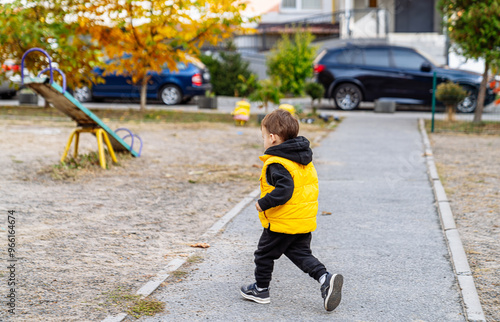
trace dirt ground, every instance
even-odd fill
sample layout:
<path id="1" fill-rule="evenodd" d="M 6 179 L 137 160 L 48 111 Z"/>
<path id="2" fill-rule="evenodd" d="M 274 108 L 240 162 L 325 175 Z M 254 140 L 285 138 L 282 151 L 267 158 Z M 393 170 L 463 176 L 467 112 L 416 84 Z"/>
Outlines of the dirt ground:
<path id="1" fill-rule="evenodd" d="M 109 124 L 111 128 L 126 127 L 139 134 L 145 143 L 141 158 L 120 157 L 120 163 L 105 171 L 97 167 L 63 171 L 56 167 L 74 123 L 66 120 L 21 120 L 2 118 L 0 122 L 0 207 L 4 213 L 0 215 L 0 243 L 7 244 L 7 210 L 16 210 L 16 316 L 7 315 L 5 308 L 0 309 L 0 320 L 25 321 L 95 321 L 123 311 L 110 304 L 109 293 L 119 289 L 137 290 L 174 258 L 185 256 L 190 244 L 204 241 L 197 238 L 245 196 L 256 188 L 260 165 L 258 157 L 262 152 L 260 129 L 253 127 L 237 127 L 227 124 L 203 123 L 183 124 L 149 123 Z M 488 321 L 500 321 L 500 276 L 499 272 L 500 208 L 500 137 L 450 134 L 432 134 L 431 139 L 438 169 L 446 189 L 469 260 Z M 7 254 L 5 250 L 1 254 L 3 264 L 0 268 L 0 293 L 7 294 Z M 80 154 L 96 150 L 95 138 L 82 133 Z M 304 126 L 302 134 L 313 141 L 325 133 Z"/>
<path id="2" fill-rule="evenodd" d="M 236 127 L 230 124 L 208 123 L 175 124 L 155 123 L 108 124 L 112 129 L 125 126 L 145 140 L 141 158 L 120 156 L 119 165 L 111 165 L 109 171 L 96 167 L 62 171 L 56 166 L 74 125 L 71 121 L 41 119 L 34 121 L 8 119 L 2 118 L 0 122 L 0 204 L 3 212 L 0 216 L 0 240 L 5 246 L 7 242 L 7 210 L 16 210 L 16 316 L 8 315 L 4 306 L 0 311 L 0 320 L 29 321 L 96 321 L 123 311 L 112 305 L 108 295 L 118 289 L 127 289 L 135 292 L 174 258 L 186 255 L 190 244 L 202 242 L 198 237 L 245 196 L 257 188 L 261 162 L 258 157 L 263 151 L 260 129 L 256 127 Z M 85 154 L 96 150 L 96 139 L 89 134 L 81 134 L 79 153 Z M 0 292 L 7 295 L 7 264 L 0 267 Z M 324 133 L 312 129 L 300 132 L 312 141 Z M 7 253 L 2 251 L 2 263 L 7 263 Z"/>
<path id="3" fill-rule="evenodd" d="M 467 256 L 474 278 L 480 299 L 488 321 L 500 321 L 500 192 L 500 136 L 447 134 L 431 134 L 430 138 L 438 171 L 446 191 Z"/>

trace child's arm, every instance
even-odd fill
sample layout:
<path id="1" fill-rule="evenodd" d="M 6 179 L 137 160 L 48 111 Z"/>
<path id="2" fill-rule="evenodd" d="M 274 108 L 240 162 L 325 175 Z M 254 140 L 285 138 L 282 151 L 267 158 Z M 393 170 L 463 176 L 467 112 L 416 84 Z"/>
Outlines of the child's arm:
<path id="1" fill-rule="evenodd" d="M 272 192 L 267 194 L 262 198 L 257 201 L 257 205 L 260 207 L 259 211 L 264 211 L 270 208 L 285 204 L 292 197 L 294 189 L 294 184 L 293 179 L 290 173 L 282 165 L 277 163 L 273 163 L 268 166 L 266 173 L 266 178 L 269 184 L 275 187 L 275 188 Z"/>

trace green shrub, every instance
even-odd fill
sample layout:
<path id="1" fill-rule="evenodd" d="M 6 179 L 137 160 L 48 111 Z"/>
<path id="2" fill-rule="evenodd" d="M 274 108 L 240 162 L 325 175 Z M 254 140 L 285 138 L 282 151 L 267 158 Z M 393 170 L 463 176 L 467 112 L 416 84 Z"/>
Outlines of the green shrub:
<path id="1" fill-rule="evenodd" d="M 250 95 L 258 88 L 259 84 L 258 85 L 257 75 L 252 73 L 248 78 L 240 74 L 238 77 L 239 83 L 236 84 L 236 91 L 235 96 L 246 97 Z"/>
<path id="2" fill-rule="evenodd" d="M 311 97 L 312 101 L 311 102 L 311 106 L 313 110 L 313 114 L 316 114 L 316 108 L 314 105 L 314 100 L 318 99 L 319 104 L 320 103 L 325 91 L 324 87 L 320 84 L 315 82 L 307 82 L 305 86 L 305 91 L 307 95 Z"/>
<path id="3" fill-rule="evenodd" d="M 303 96 L 305 84 L 307 79 L 313 76 L 313 61 L 315 57 L 317 48 L 310 45 L 315 37 L 308 31 L 298 31 L 294 36 L 294 41 L 290 40 L 289 35 L 283 35 L 282 39 L 278 41 L 266 63 L 268 68 L 268 73 L 271 77 L 280 79 L 281 83 L 280 90 L 282 93 L 289 94 L 296 96 Z"/>
<path id="4" fill-rule="evenodd" d="M 265 107 L 265 112 L 267 115 L 268 104 L 269 102 L 273 103 L 277 105 L 280 103 L 280 100 L 283 96 L 279 89 L 280 88 L 279 84 L 276 80 L 266 79 L 258 82 L 258 86 L 256 90 L 249 96 L 250 101 L 261 102 L 263 107 Z"/>
<path id="5" fill-rule="evenodd" d="M 467 91 L 461 86 L 455 83 L 451 82 L 440 83 L 436 88 L 436 99 L 440 101 L 446 105 L 451 105 L 455 106 L 467 97 Z"/>
<path id="6" fill-rule="evenodd" d="M 240 54 L 235 49 L 233 45 L 229 44 L 226 50 L 227 51 L 219 52 L 218 57 L 203 55 L 199 58 L 207 67 L 211 75 L 212 90 L 216 95 L 233 96 L 237 90 L 237 86 L 241 81 L 238 76 L 241 75 L 246 79 L 250 79 L 252 73 L 249 69 L 249 62 L 243 60 Z"/>
<path id="7" fill-rule="evenodd" d="M 461 86 L 455 83 L 451 82 L 440 83 L 436 88 L 435 96 L 437 100 L 441 101 L 446 107 L 447 112 L 449 121 L 453 121 L 454 119 L 455 108 L 462 100 L 466 98 L 468 94 L 466 90 Z"/>

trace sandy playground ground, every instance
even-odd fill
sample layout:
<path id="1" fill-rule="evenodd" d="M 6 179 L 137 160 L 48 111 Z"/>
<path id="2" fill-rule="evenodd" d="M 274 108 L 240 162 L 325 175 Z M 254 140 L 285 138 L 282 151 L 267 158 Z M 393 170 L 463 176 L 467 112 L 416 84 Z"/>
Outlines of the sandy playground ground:
<path id="1" fill-rule="evenodd" d="M 0 309 L 0 320 L 29 321 L 97 321 L 124 310 L 113 305 L 110 296 L 114 291 L 124 289 L 135 292 L 172 259 L 185 256 L 192 243 L 205 242 L 197 238 L 245 196 L 256 187 L 261 164 L 257 157 L 262 153 L 260 130 L 255 127 L 237 127 L 228 124 L 212 123 L 173 124 L 165 123 L 149 123 L 109 124 L 112 129 L 124 126 L 141 135 L 145 143 L 142 158 L 133 158 L 123 155 L 119 157 L 120 165 L 111 165 L 109 171 L 81 164 L 82 169 L 61 169 L 57 165 L 74 123 L 65 119 L 41 118 L 34 120 L 3 118 L 0 122 L 0 202 L 3 213 L 0 217 L 0 242 L 7 244 L 7 210 L 16 210 L 16 316 L 7 316 L 6 308 Z M 470 262 L 484 309 L 489 321 L 499 321 L 500 276 L 499 271 L 499 237 L 500 136 L 433 134 L 431 138 L 439 172 L 445 185 Z M 7 294 L 7 253 L 4 248 L 0 270 L 0 293 Z M 95 138 L 82 133 L 80 154 L 96 150 Z M 323 135 L 325 131 L 304 127 L 302 133 L 312 141 Z"/>
<path id="2" fill-rule="evenodd" d="M 120 165 L 111 165 L 109 170 L 81 165 L 82 169 L 61 169 L 57 166 L 74 123 L 70 121 L 1 119 L 0 124 L 0 158 L 1 202 L 4 213 L 0 218 L 0 239 L 7 243 L 7 210 L 16 210 L 16 266 L 17 292 L 15 321 L 94 321 L 103 319 L 110 314 L 124 311 L 111 304 L 107 295 L 117 289 L 137 290 L 174 258 L 185 255 L 191 244 L 204 241 L 198 239 L 208 228 L 250 192 L 257 189 L 261 163 L 258 157 L 263 151 L 259 127 L 236 127 L 230 124 L 210 123 L 173 124 L 167 123 L 132 123 L 124 125 L 142 137 L 145 142 L 141 158 L 133 158 L 126 155 L 118 157 Z M 81 134 L 79 153 L 85 154 L 96 150 L 96 140 L 91 134 Z M 313 140 L 323 132 L 305 130 L 302 134 Z M 1 265 L 1 280 L 8 277 L 7 265 Z M 7 294 L 7 281 L 0 283 L 1 294 Z M 0 319 L 7 318 L 5 308 L 1 308 Z M 8 259 L 5 250 L 2 254 L 3 264 Z M 112 129 L 125 124 L 111 124 Z"/>

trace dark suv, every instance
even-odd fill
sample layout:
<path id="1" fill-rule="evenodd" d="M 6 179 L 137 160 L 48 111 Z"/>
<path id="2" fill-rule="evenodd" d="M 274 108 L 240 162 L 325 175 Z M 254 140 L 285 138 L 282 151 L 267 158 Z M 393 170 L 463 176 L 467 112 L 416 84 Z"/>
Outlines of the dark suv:
<path id="1" fill-rule="evenodd" d="M 354 109 L 363 101 L 372 101 L 382 98 L 392 99 L 401 104 L 416 104 L 430 105 L 432 100 L 432 94 L 433 72 L 436 71 L 438 84 L 449 80 L 461 85 L 469 92 L 469 96 L 456 107 L 460 112 L 469 113 L 475 110 L 477 103 L 477 96 L 482 76 L 476 73 L 439 66 L 424 54 L 412 48 L 398 46 L 374 44 L 357 45 L 349 44 L 342 47 L 327 49 L 321 52 L 314 62 L 315 79 L 325 87 L 325 98 L 333 98 L 337 107 L 346 110 Z M 484 104 L 488 104 L 494 100 L 494 94 L 488 87 Z"/>

